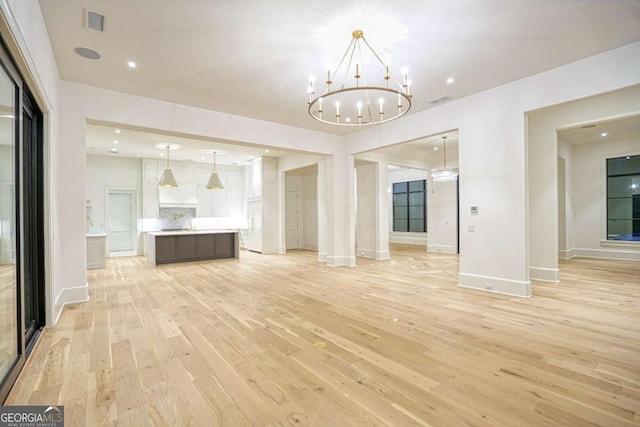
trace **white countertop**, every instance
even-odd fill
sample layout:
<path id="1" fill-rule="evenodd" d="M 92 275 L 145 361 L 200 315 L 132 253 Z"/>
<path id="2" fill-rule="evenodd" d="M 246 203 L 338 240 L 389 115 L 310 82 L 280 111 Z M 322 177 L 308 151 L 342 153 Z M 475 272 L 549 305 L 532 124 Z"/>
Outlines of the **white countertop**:
<path id="1" fill-rule="evenodd" d="M 186 230 L 166 231 L 150 231 L 145 233 L 152 236 L 163 236 L 180 235 L 203 234 L 207 234 L 230 233 L 235 233 L 239 230 L 231 229 L 204 230 L 197 230 L 191 231 Z"/>

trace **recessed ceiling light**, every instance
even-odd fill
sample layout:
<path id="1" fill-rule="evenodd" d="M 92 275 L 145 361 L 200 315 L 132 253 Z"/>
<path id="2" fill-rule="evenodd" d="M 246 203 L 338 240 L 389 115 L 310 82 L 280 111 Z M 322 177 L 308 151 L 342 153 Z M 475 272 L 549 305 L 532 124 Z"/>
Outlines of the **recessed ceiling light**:
<path id="1" fill-rule="evenodd" d="M 121 134 L 121 130 L 119 129 L 115 129 L 115 133 L 119 134 L 120 132 Z"/>
<path id="2" fill-rule="evenodd" d="M 601 135 L 601 137 L 605 137 L 609 134 L 606 132 L 602 132 Z"/>
<path id="3" fill-rule="evenodd" d="M 115 144 L 118 144 L 118 141 L 117 140 L 113 140 L 114 145 Z"/>
<path id="4" fill-rule="evenodd" d="M 433 148 L 435 152 L 436 151 L 438 150 L 438 147 L 435 147 Z"/>
<path id="5" fill-rule="evenodd" d="M 135 69 L 137 66 L 137 64 L 133 61 L 128 61 L 127 64 L 129 68 L 131 68 Z"/>
<path id="6" fill-rule="evenodd" d="M 164 156 L 164 153 L 162 152 L 160 152 L 160 156 Z"/>
<path id="7" fill-rule="evenodd" d="M 78 47 L 74 49 L 75 53 L 84 58 L 94 60 L 100 59 L 101 57 L 99 53 L 91 49 L 83 47 Z"/>
<path id="8" fill-rule="evenodd" d="M 117 154 L 118 152 L 119 151 L 115 148 L 113 148 L 109 150 L 109 153 Z"/>
<path id="9" fill-rule="evenodd" d="M 269 150 L 267 149 L 264 150 L 266 151 L 264 152 L 269 153 Z"/>
<path id="10" fill-rule="evenodd" d="M 449 77 L 448 79 L 447 77 L 446 83 L 448 84 L 452 84 L 454 82 L 454 78 L 453 77 Z"/>
<path id="11" fill-rule="evenodd" d="M 347 117 L 346 120 L 346 122 L 351 122 L 351 118 L 349 117 Z"/>

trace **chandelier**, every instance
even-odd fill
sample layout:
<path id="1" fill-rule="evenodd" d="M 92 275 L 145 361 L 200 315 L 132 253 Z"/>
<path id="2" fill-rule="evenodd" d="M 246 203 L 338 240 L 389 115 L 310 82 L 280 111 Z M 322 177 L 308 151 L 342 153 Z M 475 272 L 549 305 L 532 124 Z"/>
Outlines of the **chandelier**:
<path id="1" fill-rule="evenodd" d="M 408 78 L 408 71 L 405 67 L 402 71 L 402 83 L 398 80 L 366 40 L 361 29 L 352 32 L 352 40 L 334 71 L 327 70 L 326 89 L 316 97 L 315 76 L 309 76 L 308 97 L 308 112 L 314 119 L 327 124 L 356 127 L 384 123 L 399 118 L 408 112 L 411 107 L 411 82 Z M 363 47 L 369 50 L 367 57 L 363 56 Z M 365 58 L 371 63 L 365 72 Z"/>
<path id="2" fill-rule="evenodd" d="M 446 166 L 446 140 L 447 136 L 442 136 L 443 141 L 444 161 L 444 167 L 440 168 L 436 168 L 432 169 L 431 174 L 432 180 L 435 182 L 445 182 L 454 181 L 458 178 L 459 172 L 459 168 L 449 167 Z"/>

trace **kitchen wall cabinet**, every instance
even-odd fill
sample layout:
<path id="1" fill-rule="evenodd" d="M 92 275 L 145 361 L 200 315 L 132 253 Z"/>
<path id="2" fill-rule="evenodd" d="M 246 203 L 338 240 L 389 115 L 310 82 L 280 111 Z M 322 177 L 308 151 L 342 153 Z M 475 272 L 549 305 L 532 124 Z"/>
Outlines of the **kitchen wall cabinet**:
<path id="1" fill-rule="evenodd" d="M 196 206 L 198 202 L 196 188 L 196 181 L 195 164 L 188 162 L 171 162 L 171 168 L 176 178 L 178 186 L 174 188 L 158 187 L 159 197 L 159 206 L 173 207 L 185 205 Z M 158 168 L 160 177 L 164 171 L 164 165 Z"/>
<path id="2" fill-rule="evenodd" d="M 158 184 L 159 180 L 158 165 L 158 161 L 154 159 L 146 159 L 142 158 L 142 171 L 143 177 L 142 181 L 143 185 L 143 197 L 142 201 L 144 218 L 158 218 L 159 214 L 159 205 Z"/>

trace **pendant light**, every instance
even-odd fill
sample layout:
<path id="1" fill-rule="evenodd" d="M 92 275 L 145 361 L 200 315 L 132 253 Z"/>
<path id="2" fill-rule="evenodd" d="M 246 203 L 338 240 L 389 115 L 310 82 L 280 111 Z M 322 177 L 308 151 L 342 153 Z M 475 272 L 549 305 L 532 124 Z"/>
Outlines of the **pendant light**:
<path id="1" fill-rule="evenodd" d="M 173 188 L 178 187 L 178 185 L 174 175 L 170 168 L 170 164 L 169 153 L 171 147 L 168 143 L 166 146 L 166 151 L 167 165 L 163 173 L 159 182 L 159 186 L 162 187 Z"/>
<path id="2" fill-rule="evenodd" d="M 431 174 L 432 180 L 435 182 L 445 182 L 454 181 L 458 178 L 459 172 L 458 168 L 451 167 L 447 167 L 446 162 L 446 140 L 447 136 L 443 136 L 444 163 L 444 167 L 440 168 L 436 168 L 432 169 Z"/>
<path id="3" fill-rule="evenodd" d="M 216 151 L 212 150 L 214 162 L 213 160 L 213 169 L 207 184 L 207 188 L 213 190 L 219 190 L 224 188 L 222 183 L 216 171 Z"/>

